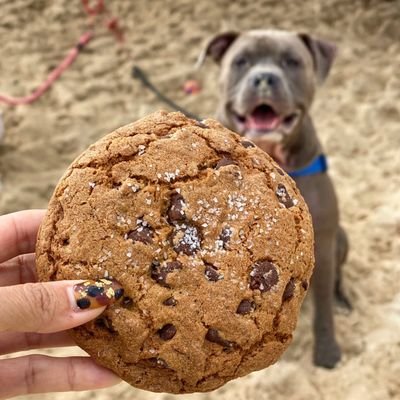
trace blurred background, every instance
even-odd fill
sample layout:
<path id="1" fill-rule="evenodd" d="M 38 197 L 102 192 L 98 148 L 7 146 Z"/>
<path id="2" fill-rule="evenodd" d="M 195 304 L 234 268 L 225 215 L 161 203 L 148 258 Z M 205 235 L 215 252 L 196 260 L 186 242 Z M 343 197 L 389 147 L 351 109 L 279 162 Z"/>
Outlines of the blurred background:
<path id="1" fill-rule="evenodd" d="M 278 28 L 305 32 L 336 42 L 340 51 L 330 76 L 318 93 L 312 111 L 317 130 L 329 157 L 332 175 L 340 201 L 342 221 L 350 236 L 351 252 L 344 271 L 346 288 L 354 308 L 351 314 L 336 313 L 337 337 L 343 351 L 343 361 L 332 372 L 312 366 L 311 299 L 306 299 L 292 346 L 275 366 L 232 382 L 212 393 L 182 396 L 193 400 L 224 399 L 299 400 L 303 399 L 380 400 L 400 398 L 400 51 L 400 2 L 396 0 L 325 0 L 291 1 L 221 0 L 105 1 L 109 14 L 116 17 L 125 37 L 121 44 L 100 19 L 88 18 L 79 0 L 0 0 L 0 94 L 22 96 L 30 93 L 65 56 L 92 21 L 95 27 L 95 35 L 74 63 L 50 89 L 34 104 L 11 107 L 0 103 L 0 111 L 3 115 L 5 134 L 0 144 L 0 214 L 28 208 L 45 208 L 57 181 L 71 161 L 91 143 L 118 127 L 159 109 L 169 109 L 138 81 L 131 78 L 132 64 L 139 65 L 162 92 L 198 115 L 212 118 L 216 109 L 218 68 L 209 61 L 198 72 L 194 67 L 197 56 L 210 36 L 224 29 Z M 102 391 L 32 396 L 31 399 L 101 399 L 171 400 L 177 396 L 144 392 L 123 384 Z M 202 89 L 197 93 L 187 94 L 182 87 L 188 79 L 196 79 Z M 81 354 L 79 349 L 61 349 L 44 352 L 56 355 Z"/>

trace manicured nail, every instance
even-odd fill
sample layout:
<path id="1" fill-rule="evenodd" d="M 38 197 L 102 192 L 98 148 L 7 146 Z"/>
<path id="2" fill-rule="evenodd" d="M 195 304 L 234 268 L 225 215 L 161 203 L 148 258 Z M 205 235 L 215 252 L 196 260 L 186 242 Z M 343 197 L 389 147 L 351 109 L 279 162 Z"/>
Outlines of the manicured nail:
<path id="1" fill-rule="evenodd" d="M 79 309 L 92 309 L 110 305 L 114 303 L 123 296 L 124 290 L 120 284 L 115 280 L 104 278 L 95 281 L 90 280 L 77 284 L 73 286 L 73 291 L 76 304 Z"/>

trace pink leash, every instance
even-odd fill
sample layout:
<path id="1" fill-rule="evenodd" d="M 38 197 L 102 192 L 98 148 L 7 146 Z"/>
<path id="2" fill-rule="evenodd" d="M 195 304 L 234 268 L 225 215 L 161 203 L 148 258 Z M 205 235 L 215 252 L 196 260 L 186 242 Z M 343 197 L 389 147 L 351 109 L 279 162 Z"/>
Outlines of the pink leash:
<path id="1" fill-rule="evenodd" d="M 75 60 L 79 53 L 84 47 L 93 37 L 93 32 L 89 31 L 81 36 L 76 46 L 72 48 L 64 60 L 52 71 L 44 82 L 31 94 L 21 98 L 17 98 L 4 95 L 0 93 L 0 101 L 8 105 L 13 106 L 24 104 L 30 104 L 39 98 L 43 93 L 47 91 L 50 87 Z M 82 4 L 87 14 L 91 16 L 95 16 L 104 12 L 105 11 L 104 0 L 98 0 L 96 6 L 92 7 L 89 6 L 89 0 L 82 0 Z M 114 17 L 108 20 L 106 24 L 107 28 L 115 34 L 117 40 L 123 42 L 123 35 L 118 25 L 118 20 Z"/>
<path id="2" fill-rule="evenodd" d="M 44 82 L 31 94 L 27 96 L 20 98 L 11 97 L 4 95 L 0 94 L 0 102 L 6 103 L 8 105 L 14 106 L 24 104 L 30 104 L 36 100 L 52 85 L 54 81 L 58 79 L 62 74 L 74 61 L 79 53 L 83 48 L 90 40 L 93 36 L 93 32 L 85 32 L 80 38 L 77 45 L 73 48 L 70 51 L 66 58 L 52 71 Z"/>

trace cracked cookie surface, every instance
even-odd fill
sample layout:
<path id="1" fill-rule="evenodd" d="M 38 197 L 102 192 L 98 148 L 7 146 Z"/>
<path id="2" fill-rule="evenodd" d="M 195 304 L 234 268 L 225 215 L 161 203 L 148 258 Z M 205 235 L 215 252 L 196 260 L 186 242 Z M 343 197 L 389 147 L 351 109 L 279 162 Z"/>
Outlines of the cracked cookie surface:
<path id="1" fill-rule="evenodd" d="M 309 212 L 294 182 L 261 150 L 213 120 L 205 120 L 201 124 L 178 113 L 157 112 L 117 130 L 98 141 L 73 162 L 60 181 L 52 198 L 37 241 L 37 270 L 40 281 L 112 277 L 122 284 L 125 296 L 95 320 L 73 330 L 75 341 L 99 363 L 111 369 L 133 386 L 157 392 L 185 393 L 212 390 L 235 378 L 266 367 L 276 361 L 290 343 L 300 306 L 306 293 L 313 266 L 313 234 Z"/>

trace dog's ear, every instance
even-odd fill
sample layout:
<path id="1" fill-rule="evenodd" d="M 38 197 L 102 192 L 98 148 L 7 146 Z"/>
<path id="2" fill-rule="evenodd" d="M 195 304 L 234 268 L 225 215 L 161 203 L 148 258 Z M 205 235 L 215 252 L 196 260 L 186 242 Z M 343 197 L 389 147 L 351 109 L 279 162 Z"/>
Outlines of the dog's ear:
<path id="1" fill-rule="evenodd" d="M 196 65 L 198 69 L 203 63 L 208 56 L 212 58 L 215 62 L 219 64 L 223 56 L 227 50 L 240 34 L 239 32 L 229 31 L 218 34 L 211 39 L 207 44 L 199 56 Z"/>
<path id="2" fill-rule="evenodd" d="M 303 42 L 308 49 L 311 54 L 313 60 L 315 72 L 319 83 L 321 83 L 325 80 L 328 75 L 332 65 L 337 53 L 337 48 L 335 44 L 331 42 L 319 39 L 312 38 L 310 35 L 303 33 L 299 33 L 299 37 Z"/>

